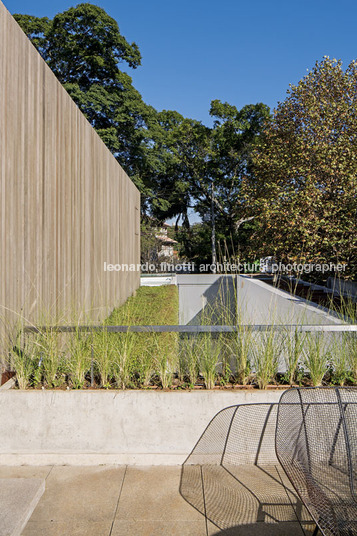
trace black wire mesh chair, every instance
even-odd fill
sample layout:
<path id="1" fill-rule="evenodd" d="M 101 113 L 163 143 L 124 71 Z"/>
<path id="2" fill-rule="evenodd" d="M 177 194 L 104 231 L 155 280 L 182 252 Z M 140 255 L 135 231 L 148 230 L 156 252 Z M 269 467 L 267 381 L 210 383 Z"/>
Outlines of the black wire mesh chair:
<path id="1" fill-rule="evenodd" d="M 319 529 L 326 536 L 348 536 L 357 535 L 356 469 L 357 453 L 357 388 L 334 387 L 330 388 L 299 388 L 286 391 L 281 396 L 278 411 L 276 433 L 276 449 L 277 457 L 287 476 L 316 523 L 315 535 Z"/>
<path id="2" fill-rule="evenodd" d="M 223 533 L 227 535 L 284 536 L 302 535 L 313 532 L 315 525 L 280 466 L 275 454 L 275 435 L 277 411 L 277 404 L 262 404 L 233 405 L 218 413 L 209 424 L 191 453 L 182 466 L 180 492 L 184 499 L 205 516 L 207 525 L 207 530 L 210 534 Z M 212 532 L 214 527 L 219 528 L 218 532 Z"/>

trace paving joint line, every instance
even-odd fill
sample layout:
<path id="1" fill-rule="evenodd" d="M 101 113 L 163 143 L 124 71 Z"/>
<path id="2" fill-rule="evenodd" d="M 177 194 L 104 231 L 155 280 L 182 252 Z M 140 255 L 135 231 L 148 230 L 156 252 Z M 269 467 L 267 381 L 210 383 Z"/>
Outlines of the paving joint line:
<path id="1" fill-rule="evenodd" d="M 50 468 L 50 469 L 45 478 L 45 480 L 46 482 L 51 473 L 54 468 L 54 466 L 53 464 Z"/>
<path id="2" fill-rule="evenodd" d="M 114 524 L 115 522 L 121 496 L 128 467 L 126 464 L 124 474 L 120 488 L 117 502 L 116 506 L 112 523 L 111 528 L 109 534 L 109 536 L 112 536 L 112 532 L 114 527 Z"/>

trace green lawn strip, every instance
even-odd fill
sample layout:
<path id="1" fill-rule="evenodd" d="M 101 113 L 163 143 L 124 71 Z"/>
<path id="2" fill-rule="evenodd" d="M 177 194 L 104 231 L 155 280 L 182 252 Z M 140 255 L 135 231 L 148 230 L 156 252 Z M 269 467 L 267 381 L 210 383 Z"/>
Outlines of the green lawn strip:
<path id="1" fill-rule="evenodd" d="M 168 286 L 150 287 L 141 287 L 137 290 L 136 294 L 128 299 L 124 305 L 115 309 L 107 320 L 110 325 L 129 325 L 127 322 L 130 321 L 130 325 L 174 325 L 178 323 L 178 291 L 176 285 L 166 285 Z"/>
<path id="2" fill-rule="evenodd" d="M 106 321 L 110 325 L 178 325 L 178 288 L 174 285 L 155 287 L 140 287 L 134 296 L 130 297 L 125 304 L 115 309 Z M 133 367 L 142 378 L 152 369 L 153 374 L 158 374 L 163 367 L 163 363 L 167 363 L 167 367 L 174 372 L 177 368 L 178 352 L 178 333 L 135 333 L 130 335 L 134 340 L 131 350 L 131 362 Z M 124 337 L 125 335 L 116 334 L 115 336 Z"/>

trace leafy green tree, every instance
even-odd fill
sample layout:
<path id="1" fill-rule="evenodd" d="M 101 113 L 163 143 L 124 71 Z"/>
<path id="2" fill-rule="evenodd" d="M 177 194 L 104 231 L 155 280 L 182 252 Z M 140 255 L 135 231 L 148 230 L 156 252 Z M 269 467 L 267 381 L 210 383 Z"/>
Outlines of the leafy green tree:
<path id="1" fill-rule="evenodd" d="M 182 225 L 179 239 L 182 244 L 184 254 L 189 258 L 201 257 L 207 260 L 207 253 L 211 252 L 212 212 L 212 203 L 215 216 L 216 238 L 217 244 L 221 243 L 227 257 L 243 254 L 250 229 L 254 226 L 253 217 L 248 214 L 244 199 L 241 194 L 241 188 L 243 177 L 251 173 L 251 153 L 257 142 L 265 124 L 270 118 L 269 108 L 263 104 L 249 105 L 240 110 L 233 106 L 216 100 L 212 102 L 210 113 L 215 119 L 213 128 L 209 128 L 196 121 L 187 119 L 174 112 L 163 112 L 160 117 L 162 125 L 168 134 L 162 138 L 167 150 L 168 160 L 164 169 L 155 179 L 162 193 L 167 192 L 169 202 L 167 211 L 162 213 L 167 217 L 177 216 L 177 225 L 181 217 Z M 195 231 L 191 232 L 188 219 L 188 211 L 193 208 L 200 214 L 203 222 L 201 227 L 195 225 Z M 198 236 L 206 242 L 200 247 L 197 242 Z"/>
<path id="2" fill-rule="evenodd" d="M 210 129 L 198 121 L 186 118 L 174 111 L 161 111 L 157 116 L 160 134 L 155 140 L 155 150 L 158 156 L 159 163 L 153 177 L 155 186 L 159 194 L 167 203 L 160 206 L 154 206 L 154 210 L 161 219 L 177 217 L 176 226 L 181 218 L 184 227 L 189 228 L 188 210 L 196 205 L 196 199 L 203 193 L 195 187 L 199 178 L 206 175 L 210 149 Z"/>
<path id="3" fill-rule="evenodd" d="M 83 3 L 56 15 L 52 21 L 47 18 L 39 18 L 27 15 L 15 14 L 14 17 L 38 49 L 43 58 L 47 62 L 62 84 L 70 83 L 77 84 L 83 90 L 87 89 L 97 80 L 104 85 L 111 85 L 121 79 L 118 70 L 118 63 L 125 62 L 132 68 L 136 68 L 141 63 L 141 56 L 136 43 L 129 44 L 120 33 L 117 22 L 106 13 L 103 9 L 88 3 Z"/>
<path id="4" fill-rule="evenodd" d="M 102 9 L 86 2 L 56 15 L 52 20 L 25 15 L 15 15 L 16 19 L 65 88 L 109 148 L 141 191 L 142 211 L 161 220 L 172 217 L 186 229 L 186 247 L 189 251 L 189 212 L 193 207 L 208 223 L 212 201 L 212 184 L 215 192 L 213 201 L 217 220 L 217 231 L 222 236 L 236 233 L 246 220 L 244 200 L 240 194 L 242 177 L 250 171 L 250 155 L 265 121 L 269 116 L 269 109 L 261 104 L 247 106 L 239 111 L 233 106 L 216 100 L 211 103 L 211 115 L 216 119 L 212 130 L 200 122 L 186 118 L 175 111 L 158 111 L 144 103 L 138 91 L 133 87 L 131 77 L 120 68 L 123 63 L 134 69 L 140 65 L 141 56 L 136 43 L 129 43 L 121 34 L 117 23 Z"/>
<path id="5" fill-rule="evenodd" d="M 356 239 L 357 203 L 357 63 L 353 61 L 344 72 L 341 62 L 324 57 L 296 86 L 291 86 L 286 100 L 279 105 L 254 157 L 254 180 L 246 180 L 244 187 L 246 201 L 250 206 L 253 214 L 257 216 L 257 228 L 253 244 L 265 255 L 275 255 L 280 261 L 299 261 L 316 263 L 333 262 L 347 262 L 347 274 L 357 274 L 357 243 Z"/>
<path id="6" fill-rule="evenodd" d="M 179 244 L 179 254 L 181 258 L 187 259 L 192 262 L 195 262 L 197 268 L 201 264 L 211 264 L 212 260 L 211 243 L 211 227 L 209 222 L 204 222 L 200 223 L 195 223 L 191 225 L 189 229 L 181 226 L 178 229 L 175 237 Z"/>
<path id="7" fill-rule="evenodd" d="M 207 177 L 200 179 L 196 185 L 204 194 L 204 201 L 198 204 L 198 209 L 203 214 L 208 212 L 212 199 L 212 186 L 214 190 L 214 201 L 217 223 L 225 226 L 231 236 L 235 235 L 244 223 L 251 220 L 252 216 L 247 216 L 245 201 L 241 194 L 242 181 L 244 177 L 252 174 L 251 157 L 252 152 L 266 123 L 270 118 L 270 111 L 268 107 L 261 103 L 245 106 L 240 110 L 230 104 L 215 100 L 211 104 L 210 114 L 214 119 L 214 124 L 211 134 L 211 144 L 210 159 Z"/>
<path id="8" fill-rule="evenodd" d="M 198 121 L 185 118 L 176 112 L 165 111 L 158 114 L 158 118 L 163 134 L 158 144 L 158 150 L 163 152 L 165 164 L 158 172 L 155 179 L 159 189 L 167 194 L 168 208 L 163 210 L 166 217 L 180 216 L 185 226 L 188 208 L 194 208 L 203 217 L 210 213 L 212 200 L 212 183 L 214 187 L 214 204 L 218 219 L 223 220 L 224 226 L 234 231 L 240 227 L 244 214 L 243 200 L 240 195 L 242 178 L 251 171 L 251 152 L 256 143 L 265 123 L 270 117 L 269 108 L 263 104 L 249 105 L 238 111 L 236 107 L 217 101 L 212 101 L 210 114 L 215 118 L 214 128 L 210 129 Z"/>

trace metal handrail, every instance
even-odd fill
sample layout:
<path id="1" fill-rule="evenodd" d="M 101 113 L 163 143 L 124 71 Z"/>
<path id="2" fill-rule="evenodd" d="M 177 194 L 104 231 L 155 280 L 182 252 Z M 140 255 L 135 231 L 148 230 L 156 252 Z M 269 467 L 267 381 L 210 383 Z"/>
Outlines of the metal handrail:
<path id="1" fill-rule="evenodd" d="M 163 333 L 167 332 L 188 333 L 231 333 L 240 332 L 245 330 L 261 332 L 277 331 L 306 332 L 357 332 L 357 324 L 296 325 L 259 325 L 243 324 L 241 325 L 143 325 L 136 325 L 132 326 L 122 325 L 118 326 L 104 325 L 96 325 L 90 326 L 86 325 L 70 326 L 28 326 L 24 327 L 24 333 L 39 333 L 51 331 L 61 333 L 72 332 L 109 332 L 113 333 L 142 332 L 149 332 Z"/>

